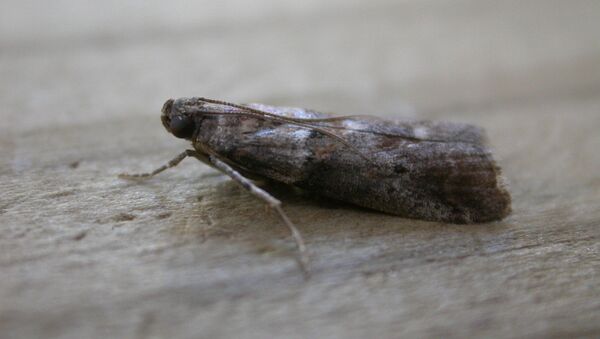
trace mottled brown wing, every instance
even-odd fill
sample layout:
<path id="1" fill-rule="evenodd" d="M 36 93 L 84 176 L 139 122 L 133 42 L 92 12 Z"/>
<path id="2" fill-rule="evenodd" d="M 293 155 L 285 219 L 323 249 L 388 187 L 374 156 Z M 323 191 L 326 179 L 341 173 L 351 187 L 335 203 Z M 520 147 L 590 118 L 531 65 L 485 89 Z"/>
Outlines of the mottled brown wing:
<path id="1" fill-rule="evenodd" d="M 303 125 L 250 117 L 243 119 L 221 116 L 213 127 L 207 120 L 204 124 L 206 143 L 216 152 L 249 173 L 301 187 L 326 196 L 386 212 L 414 218 L 461 223 L 480 222 L 501 219 L 510 212 L 510 196 L 505 188 L 500 171 L 485 143 L 485 137 L 482 129 L 469 125 L 445 122 L 413 121 L 389 121 L 372 117 L 341 118 L 325 121 L 314 121 L 331 116 L 309 110 L 253 104 L 252 108 L 302 121 Z M 351 145 L 351 149 L 337 139 L 306 126 L 307 123 L 332 132 Z"/>

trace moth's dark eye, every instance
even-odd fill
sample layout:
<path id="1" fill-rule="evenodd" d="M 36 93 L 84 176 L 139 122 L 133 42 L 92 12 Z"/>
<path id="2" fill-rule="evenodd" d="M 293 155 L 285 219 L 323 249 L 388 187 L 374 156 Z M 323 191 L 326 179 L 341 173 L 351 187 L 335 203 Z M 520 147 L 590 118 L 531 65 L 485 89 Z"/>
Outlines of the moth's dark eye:
<path id="1" fill-rule="evenodd" d="M 173 135 L 179 138 L 191 138 L 195 130 L 195 123 L 193 118 L 189 116 L 184 116 L 181 115 L 177 116 L 172 116 L 170 123 L 170 130 Z"/>

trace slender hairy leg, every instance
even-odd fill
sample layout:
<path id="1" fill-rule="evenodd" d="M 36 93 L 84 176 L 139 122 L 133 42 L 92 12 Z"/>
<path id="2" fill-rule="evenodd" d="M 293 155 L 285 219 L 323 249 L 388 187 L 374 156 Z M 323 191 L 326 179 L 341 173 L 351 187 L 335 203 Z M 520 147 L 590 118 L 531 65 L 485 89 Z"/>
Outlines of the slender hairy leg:
<path id="1" fill-rule="evenodd" d="M 171 160 L 166 164 L 158 168 L 153 171 L 148 173 L 132 174 L 120 174 L 118 178 L 127 179 L 147 179 L 152 177 L 168 169 L 176 166 L 187 157 L 197 157 L 197 152 L 193 150 L 186 150 Z"/>
<path id="2" fill-rule="evenodd" d="M 306 277 L 310 277 L 309 268 L 309 257 L 302 237 L 300 233 L 281 208 L 281 202 L 240 174 L 227 164 L 210 154 L 209 158 L 210 162 L 218 169 L 227 175 L 249 192 L 260 199 L 266 202 L 268 206 L 276 211 L 284 223 L 290 231 L 296 243 L 299 253 L 299 264 Z"/>
<path id="3" fill-rule="evenodd" d="M 174 158 L 166 164 L 149 173 L 133 174 L 120 174 L 119 177 L 125 179 L 145 179 L 150 178 L 168 169 L 176 166 L 187 157 L 194 157 L 203 162 L 214 167 L 227 175 L 252 194 L 266 202 L 268 206 L 276 211 L 285 224 L 289 229 L 296 243 L 299 253 L 299 264 L 306 277 L 310 277 L 309 268 L 309 257 L 302 237 L 300 233 L 281 208 L 281 202 L 243 176 L 228 165 L 212 155 L 208 156 L 204 154 L 199 153 L 194 150 L 186 150 Z"/>

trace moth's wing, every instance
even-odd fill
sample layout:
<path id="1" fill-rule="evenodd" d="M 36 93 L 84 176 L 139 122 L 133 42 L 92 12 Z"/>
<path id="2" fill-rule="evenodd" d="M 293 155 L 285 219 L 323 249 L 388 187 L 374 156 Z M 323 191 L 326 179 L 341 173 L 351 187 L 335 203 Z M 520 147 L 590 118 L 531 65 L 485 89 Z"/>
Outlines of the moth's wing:
<path id="1" fill-rule="evenodd" d="M 331 115 L 329 114 L 318 112 L 313 110 L 295 107 L 278 106 L 274 106 L 257 103 L 251 103 L 243 105 L 254 109 L 259 110 L 265 112 L 278 115 L 284 117 L 294 118 L 301 119 L 314 119 L 331 117 Z"/>
<path id="2" fill-rule="evenodd" d="M 482 222 L 501 219 L 510 212 L 511 199 L 506 187 L 501 171 L 488 148 L 481 144 L 454 142 L 441 143 L 423 142 L 412 145 L 411 154 L 417 154 L 413 160 L 413 176 L 417 184 L 430 194 L 453 208 L 453 215 L 456 222 Z"/>
<path id="3" fill-rule="evenodd" d="M 501 171 L 487 145 L 487 138 L 483 129 L 472 125 L 448 122 L 414 121 L 388 121 L 383 119 L 362 117 L 355 119 L 336 122 L 341 127 L 337 130 L 341 136 L 367 146 L 362 148 L 362 152 L 368 152 L 368 147 L 374 147 L 373 154 L 380 153 L 380 161 L 387 162 L 388 167 L 398 171 L 395 175 L 406 173 L 410 179 L 407 190 L 412 192 L 419 205 L 429 207 L 420 209 L 414 217 L 465 223 L 482 222 L 501 219 L 510 212 L 511 199 L 506 187 Z M 436 201 L 444 205 L 436 214 L 436 204 L 428 204 L 432 201 Z"/>
<path id="4" fill-rule="evenodd" d="M 424 120 L 388 120 L 373 116 L 362 115 L 338 117 L 328 113 L 324 113 L 304 108 L 264 105 L 257 103 L 251 103 L 244 106 L 285 117 L 299 119 L 304 123 L 317 127 L 330 128 L 334 130 L 359 132 L 393 136 L 410 139 L 421 140 L 429 140 L 452 141 L 474 143 L 485 143 L 486 139 L 483 130 L 475 126 L 460 123 L 428 121 Z M 328 119 L 325 121 L 317 121 L 320 119 Z"/>
<path id="5" fill-rule="evenodd" d="M 331 115 L 300 108 L 270 106 L 252 103 L 249 107 L 287 117 L 304 119 L 303 122 L 322 128 L 327 128 L 362 150 L 366 154 L 384 151 L 386 160 L 392 168 L 404 169 L 410 173 L 410 187 L 403 188 L 414 195 L 417 204 L 425 205 L 433 200 L 445 206 L 436 212 L 435 204 L 430 208 L 415 209 L 413 217 L 464 223 L 479 222 L 501 219 L 510 212 L 510 196 L 506 189 L 500 168 L 496 164 L 487 145 L 487 139 L 482 128 L 466 124 L 443 122 L 396 120 L 387 120 L 368 116 L 342 117 L 336 118 Z M 323 121 L 314 121 L 323 118 L 331 120 Z"/>
<path id="6" fill-rule="evenodd" d="M 485 144 L 487 140 L 483 129 L 468 124 L 440 121 L 414 120 L 387 120 L 376 117 L 364 116 L 359 116 L 352 118 L 346 118 L 338 120 L 326 122 L 319 122 L 318 125 L 325 127 L 325 126 L 342 131 L 351 131 L 403 138 L 411 140 L 422 141 L 461 142 L 480 144 Z"/>

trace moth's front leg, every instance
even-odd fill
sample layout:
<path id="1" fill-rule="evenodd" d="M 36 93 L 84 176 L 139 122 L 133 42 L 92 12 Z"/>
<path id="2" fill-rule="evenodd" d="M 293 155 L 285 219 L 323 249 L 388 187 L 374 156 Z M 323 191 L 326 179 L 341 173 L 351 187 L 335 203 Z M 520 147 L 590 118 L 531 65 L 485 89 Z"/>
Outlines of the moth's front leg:
<path id="1" fill-rule="evenodd" d="M 284 223 L 289 229 L 296 243 L 300 255 L 299 258 L 299 264 L 306 277 L 310 276 L 309 269 L 309 257 L 302 236 L 298 230 L 290 220 L 281 207 L 281 202 L 243 176 L 231 167 L 213 155 L 209 155 L 210 162 L 218 169 L 229 176 L 241 186 L 255 196 L 266 202 L 268 206 L 276 211 Z"/>
<path id="2" fill-rule="evenodd" d="M 208 160 L 205 155 L 203 160 L 201 157 L 195 150 L 186 150 L 171 160 L 166 164 L 158 168 L 151 172 L 146 173 L 132 174 L 128 174 L 124 173 L 119 175 L 119 178 L 132 180 L 139 179 L 147 179 L 152 177 L 168 169 L 176 166 L 187 157 L 195 157 L 202 161 L 207 162 Z"/>

